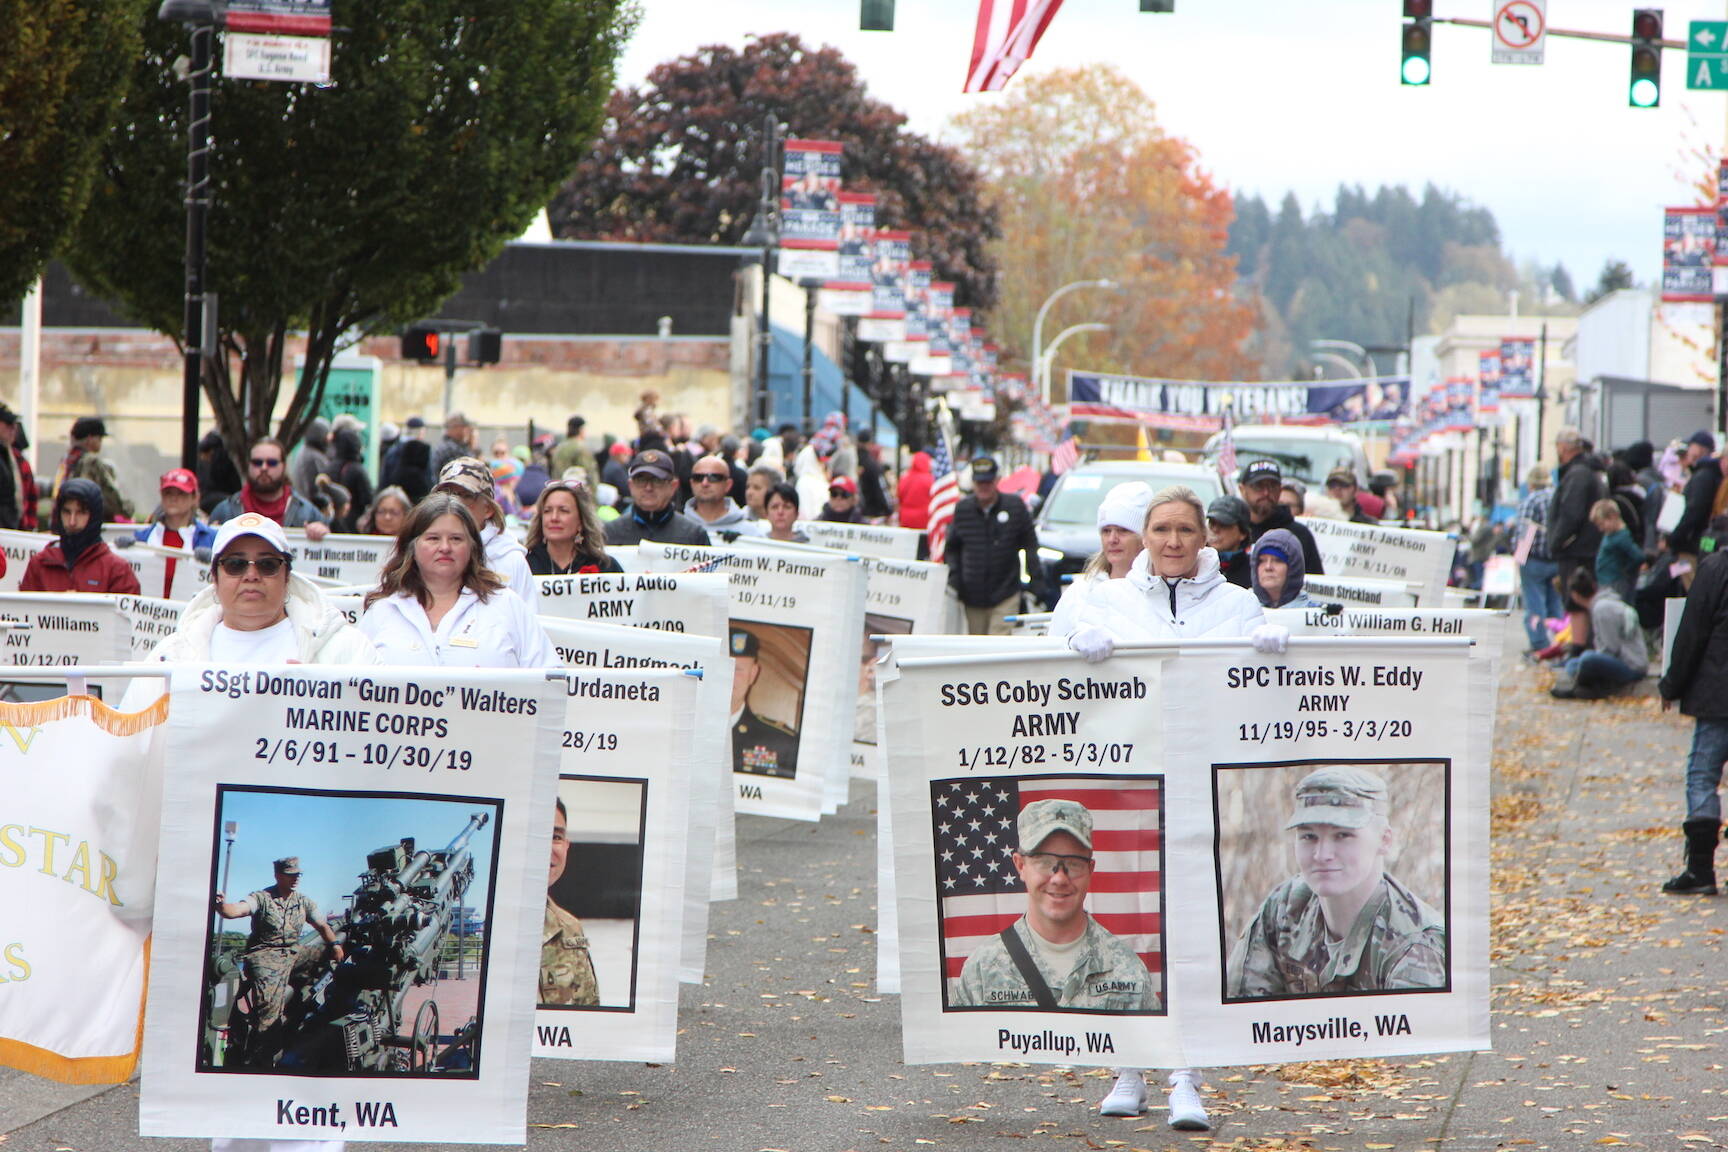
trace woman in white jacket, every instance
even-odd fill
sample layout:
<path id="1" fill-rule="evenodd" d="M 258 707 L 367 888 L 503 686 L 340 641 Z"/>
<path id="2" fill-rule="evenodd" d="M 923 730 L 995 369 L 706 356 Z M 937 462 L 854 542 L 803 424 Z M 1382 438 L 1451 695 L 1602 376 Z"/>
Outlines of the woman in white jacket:
<path id="1" fill-rule="evenodd" d="M 1052 614 L 1047 633 L 1050 638 L 1065 639 L 1077 629 L 1081 610 L 1091 595 L 1109 581 L 1126 577 L 1134 561 L 1143 550 L 1142 531 L 1153 492 L 1145 482 L 1134 481 L 1116 485 L 1107 494 L 1097 510 L 1097 525 L 1101 547 L 1062 593 Z"/>
<path id="2" fill-rule="evenodd" d="M 360 627 L 386 664 L 479 667 L 558 667 L 557 656 L 533 609 L 487 567 L 478 527 L 461 499 L 452 493 L 433 491 L 413 509 L 384 568 L 379 587 L 367 595 Z"/>
<path id="3" fill-rule="evenodd" d="M 1135 559 L 1125 579 L 1109 581 L 1090 594 L 1078 612 L 1078 626 L 1068 639 L 1070 647 L 1095 663 L 1110 656 L 1116 643 L 1211 637 L 1251 637 L 1258 651 L 1282 652 L 1289 630 L 1265 623 L 1262 608 L 1255 594 L 1224 579 L 1215 550 L 1205 546 L 1205 508 L 1196 494 L 1186 487 L 1172 486 L 1154 494 L 1147 505 L 1143 534 L 1144 549 Z M 1183 1068 L 1169 1074 L 1169 1126 L 1180 1130 L 1208 1130 L 1211 1122 L 1198 1093 L 1198 1070 Z M 1147 1091 L 1143 1069 L 1123 1068 L 1099 1109 L 1106 1116 L 1137 1116 L 1145 1110 Z"/>
<path id="4" fill-rule="evenodd" d="M 490 468 L 475 457 L 460 457 L 448 462 L 440 472 L 434 491 L 451 494 L 458 498 L 479 527 L 484 566 L 492 570 L 533 610 L 537 604 L 538 586 L 527 560 L 525 546 L 505 529 L 505 515 L 494 495 L 494 482 Z"/>

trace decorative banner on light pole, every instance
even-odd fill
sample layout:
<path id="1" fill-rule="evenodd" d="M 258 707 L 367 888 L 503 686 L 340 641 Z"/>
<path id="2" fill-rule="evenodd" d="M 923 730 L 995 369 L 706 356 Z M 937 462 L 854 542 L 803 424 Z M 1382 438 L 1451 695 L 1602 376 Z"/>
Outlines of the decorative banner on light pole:
<path id="1" fill-rule="evenodd" d="M 1715 298 L 1711 271 L 1715 256 L 1717 213 L 1716 207 L 1670 207 L 1664 209 L 1663 254 L 1661 296 L 1662 302 L 1713 302 Z"/>
<path id="2" fill-rule="evenodd" d="M 142 1135 L 495 1143 L 523 1143 L 537 971 L 565 694 L 540 671 L 218 666 L 176 672 L 171 697 L 158 888 L 140 1113 Z"/>
<path id="3" fill-rule="evenodd" d="M 139 713 L 121 714 L 88 697 L 65 697 L 31 704 L 0 704 L 0 779 L 5 780 L 7 823 L 0 825 L 0 870 L 0 907 L 6 908 L 4 939 L 0 941 L 0 1063 L 64 1083 L 124 1083 L 135 1071 L 142 1036 L 145 980 L 153 911 L 166 701 Z"/>
<path id="4" fill-rule="evenodd" d="M 1500 341 L 1500 392 L 1502 397 L 1508 399 L 1528 399 L 1534 396 L 1535 383 L 1534 378 L 1535 340 L 1524 338 L 1507 338 Z"/>
<path id="5" fill-rule="evenodd" d="M 709 902 L 736 899 L 736 835 L 733 803 L 731 742 L 727 714 L 734 666 L 721 639 L 543 617 L 543 623 L 563 665 L 582 670 L 672 667 L 700 671 L 692 733 L 687 863 L 682 946 L 680 950 L 680 979 L 688 984 L 704 981 Z"/>
<path id="6" fill-rule="evenodd" d="M 872 312 L 875 217 L 876 197 L 869 194 L 843 192 L 839 196 L 841 207 L 841 226 L 837 256 L 838 264 L 835 276 L 824 285 L 820 295 L 820 304 L 835 315 L 867 316 Z"/>
<path id="7" fill-rule="evenodd" d="M 1310 529 L 1319 549 L 1327 577 L 1351 577 L 1404 582 L 1416 586 L 1420 606 L 1441 607 L 1456 548 L 1454 539 L 1446 533 L 1426 530 L 1392 528 L 1306 516 L 1299 521 Z M 1387 603 L 1383 601 L 1357 601 L 1363 603 Z"/>
<path id="8" fill-rule="evenodd" d="M 904 341 L 908 262 L 910 258 L 910 232 L 877 230 L 873 244 L 874 259 L 871 269 L 871 311 L 859 320 L 858 339 L 874 342 Z"/>
<path id="9" fill-rule="evenodd" d="M 1478 394 L 1478 413 L 1484 415 L 1496 415 L 1499 411 L 1502 377 L 1499 348 L 1493 348 L 1479 353 Z"/>
<path id="10" fill-rule="evenodd" d="M 736 808 L 742 812 L 816 821 L 844 792 L 848 777 L 867 575 L 856 558 L 813 550 L 778 550 L 741 541 L 724 549 L 650 543 L 640 544 L 639 555 L 648 571 L 680 573 L 693 566 L 711 564 L 731 577 L 730 621 L 726 640 L 735 668 L 730 706 Z"/>
<path id="11" fill-rule="evenodd" d="M 699 677 L 678 669 L 645 669 L 623 672 L 570 671 L 549 879 L 541 943 L 534 1055 L 557 1058 L 672 1062 L 676 1055 L 679 961 L 688 869 L 693 722 L 697 718 Z"/>
<path id="12" fill-rule="evenodd" d="M 1460 643 L 1369 640 L 1294 640 L 1287 655 L 1266 658 L 1241 647 L 1121 654 L 1098 666 L 1066 654 L 901 658 L 881 676 L 882 707 L 897 718 L 885 731 L 900 944 L 904 1057 L 910 1063 L 986 1060 L 1157 1067 L 1242 1064 L 1480 1049 L 1489 1046 L 1487 827 L 1491 724 L 1497 661 L 1469 659 Z M 1080 963 L 1053 955 L 1077 944 Z"/>
<path id="13" fill-rule="evenodd" d="M 827 280 L 836 277 L 842 225 L 840 193 L 843 144 L 838 142 L 792 139 L 785 141 L 782 179 L 778 273 L 789 278 Z"/>

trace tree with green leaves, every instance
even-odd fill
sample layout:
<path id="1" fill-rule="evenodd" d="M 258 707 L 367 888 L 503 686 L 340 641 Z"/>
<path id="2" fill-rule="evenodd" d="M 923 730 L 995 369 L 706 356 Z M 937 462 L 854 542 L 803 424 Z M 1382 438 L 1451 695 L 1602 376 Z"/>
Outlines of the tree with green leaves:
<path id="1" fill-rule="evenodd" d="M 752 38 L 742 49 L 717 44 L 655 67 L 644 87 L 620 89 L 609 102 L 604 136 L 548 208 L 554 235 L 566 238 L 718 244 L 740 243 L 756 210 L 764 155 L 764 122 L 771 114 L 793 137 L 839 141 L 844 145 L 843 176 L 847 190 L 875 193 L 879 227 L 912 231 L 915 258 L 932 260 L 938 278 L 957 282 L 956 304 L 988 310 L 996 300 L 995 265 L 988 246 L 998 237 L 995 212 L 984 202 L 979 175 L 959 152 L 904 129 L 905 115 L 868 94 L 853 65 L 834 47 L 808 48 L 795 34 L 781 33 Z"/>
<path id="2" fill-rule="evenodd" d="M 145 0 L 0 0 L 0 145 L 0 304 L 10 309 L 35 280 L 66 233 L 81 216 L 90 192 L 100 147 L 120 105 L 131 63 L 138 51 Z"/>
<path id="3" fill-rule="evenodd" d="M 629 0 L 393 0 L 345 6 L 332 39 L 332 78 L 328 87 L 217 78 L 213 104 L 213 202 L 209 218 L 209 287 L 219 295 L 219 351 L 205 371 L 204 388 L 230 452 L 238 456 L 252 440 L 269 433 L 295 443 L 321 402 L 331 360 L 341 346 L 432 312 L 460 286 L 462 274 L 482 266 L 524 229 L 587 150 L 598 128 L 619 51 L 636 18 Z M 100 180 L 65 258 L 78 278 L 148 326 L 178 335 L 182 320 L 187 98 L 173 66 L 188 44 L 184 29 L 159 23 L 151 16 L 117 125 L 103 145 Z M 274 430 L 290 333 L 306 333 L 306 365 Z"/>
<path id="4" fill-rule="evenodd" d="M 1587 305 L 1593 304 L 1615 291 L 1635 287 L 1635 277 L 1630 266 L 1623 261 L 1611 259 L 1606 261 L 1599 275 L 1596 285 L 1586 294 L 1583 302 Z"/>

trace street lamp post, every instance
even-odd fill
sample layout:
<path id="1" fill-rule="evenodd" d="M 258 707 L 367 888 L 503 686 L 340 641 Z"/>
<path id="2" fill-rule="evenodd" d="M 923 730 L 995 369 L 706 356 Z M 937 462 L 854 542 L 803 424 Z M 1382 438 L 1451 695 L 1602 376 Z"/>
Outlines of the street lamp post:
<path id="1" fill-rule="evenodd" d="M 1110 326 L 1100 322 L 1090 322 L 1070 326 L 1057 335 L 1048 349 L 1043 352 L 1041 361 L 1037 366 L 1044 383 L 1042 394 L 1045 403 L 1049 404 L 1049 389 L 1048 385 L 1050 370 L 1054 362 L 1055 355 L 1062 343 L 1072 336 L 1088 332 L 1108 331 Z"/>
<path id="2" fill-rule="evenodd" d="M 205 319 L 206 229 L 212 190 L 209 174 L 212 58 L 217 12 L 212 0 L 164 0 L 158 11 L 159 20 L 189 25 L 192 53 L 186 77 L 189 87 L 187 182 L 185 193 L 186 224 L 181 463 L 186 469 L 196 469 L 202 371 Z"/>
<path id="3" fill-rule="evenodd" d="M 1036 315 L 1033 334 L 1032 361 L 1034 372 L 1038 372 L 1039 366 L 1043 363 L 1042 326 L 1050 309 L 1058 299 L 1071 292 L 1082 288 L 1093 287 L 1116 291 L 1119 284 L 1108 278 L 1075 281 L 1060 287 L 1045 300 Z M 1041 396 L 1045 403 L 1049 403 L 1048 379 L 1041 379 L 1034 382 L 1040 387 Z"/>
<path id="4" fill-rule="evenodd" d="M 757 329 L 758 352 L 756 369 L 754 414 L 756 426 L 767 427 L 771 420 L 769 384 L 769 360 L 772 342 L 770 319 L 771 280 L 778 241 L 778 123 L 771 113 L 764 121 L 764 156 L 760 176 L 760 193 L 757 211 L 742 241 L 743 245 L 761 248 L 762 289 Z"/>

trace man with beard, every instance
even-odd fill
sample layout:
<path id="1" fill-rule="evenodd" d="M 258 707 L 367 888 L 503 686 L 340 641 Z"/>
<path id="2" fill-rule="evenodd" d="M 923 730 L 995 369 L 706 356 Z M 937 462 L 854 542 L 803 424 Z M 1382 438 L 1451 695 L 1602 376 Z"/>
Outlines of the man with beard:
<path id="1" fill-rule="evenodd" d="M 212 524 L 219 524 L 247 512 L 254 512 L 289 528 L 305 528 L 307 540 L 322 540 L 329 532 L 324 515 L 308 500 L 294 492 L 285 475 L 286 454 L 281 443 L 273 438 L 264 438 L 255 442 L 249 449 L 247 479 L 240 491 L 226 499 L 210 513 Z"/>
<path id="2" fill-rule="evenodd" d="M 1283 480 L 1279 463 L 1268 458 L 1249 462 L 1241 472 L 1238 492 L 1250 511 L 1250 543 L 1256 542 L 1268 531 L 1281 528 L 1290 531 L 1302 545 L 1305 573 L 1309 575 L 1323 575 L 1323 566 L 1318 548 L 1310 530 L 1296 520 L 1290 510 L 1279 503 Z"/>

